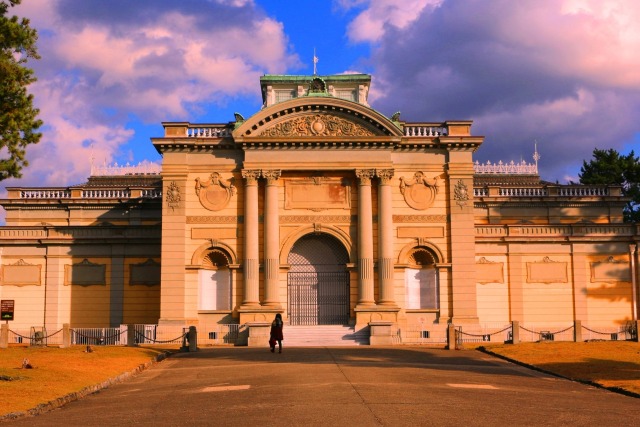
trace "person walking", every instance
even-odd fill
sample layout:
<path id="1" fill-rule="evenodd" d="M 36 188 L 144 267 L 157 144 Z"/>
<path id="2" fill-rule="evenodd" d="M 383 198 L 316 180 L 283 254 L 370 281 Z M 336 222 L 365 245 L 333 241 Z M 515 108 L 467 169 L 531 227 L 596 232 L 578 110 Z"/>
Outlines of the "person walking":
<path id="1" fill-rule="evenodd" d="M 283 328 L 283 322 L 281 314 L 277 313 L 271 325 L 270 336 L 269 345 L 270 343 L 271 352 L 275 352 L 275 345 L 277 341 L 279 348 L 279 353 L 282 353 Z"/>

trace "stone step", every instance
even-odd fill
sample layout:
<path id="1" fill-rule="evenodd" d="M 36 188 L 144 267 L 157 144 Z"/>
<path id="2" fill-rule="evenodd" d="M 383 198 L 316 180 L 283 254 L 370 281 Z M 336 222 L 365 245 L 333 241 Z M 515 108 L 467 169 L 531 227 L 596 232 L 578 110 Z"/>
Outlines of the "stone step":
<path id="1" fill-rule="evenodd" d="M 315 325 L 295 326 L 285 325 L 284 330 L 284 340 L 283 344 L 294 347 L 335 346 L 346 346 L 369 345 L 369 337 L 367 331 L 355 332 L 353 327 L 338 325 Z"/>

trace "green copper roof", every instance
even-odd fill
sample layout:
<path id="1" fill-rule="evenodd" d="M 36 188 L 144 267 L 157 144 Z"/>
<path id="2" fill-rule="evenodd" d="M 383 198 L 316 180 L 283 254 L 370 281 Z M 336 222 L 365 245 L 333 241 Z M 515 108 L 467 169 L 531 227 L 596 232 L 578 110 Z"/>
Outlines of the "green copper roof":
<path id="1" fill-rule="evenodd" d="M 347 74 L 325 75 L 277 75 L 267 74 L 260 77 L 261 84 L 272 83 L 289 83 L 293 84 L 302 83 L 307 83 L 317 77 L 321 78 L 327 82 L 352 82 L 367 83 L 371 81 L 371 75 L 367 74 Z"/>

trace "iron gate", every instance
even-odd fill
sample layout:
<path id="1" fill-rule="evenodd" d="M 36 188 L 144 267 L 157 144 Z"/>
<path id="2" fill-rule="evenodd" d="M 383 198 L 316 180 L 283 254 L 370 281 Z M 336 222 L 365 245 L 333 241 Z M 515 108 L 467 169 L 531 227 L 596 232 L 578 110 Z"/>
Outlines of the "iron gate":
<path id="1" fill-rule="evenodd" d="M 349 319 L 349 271 L 340 271 L 338 272 L 288 272 L 288 311 L 290 325 L 343 325 L 348 323 Z"/>

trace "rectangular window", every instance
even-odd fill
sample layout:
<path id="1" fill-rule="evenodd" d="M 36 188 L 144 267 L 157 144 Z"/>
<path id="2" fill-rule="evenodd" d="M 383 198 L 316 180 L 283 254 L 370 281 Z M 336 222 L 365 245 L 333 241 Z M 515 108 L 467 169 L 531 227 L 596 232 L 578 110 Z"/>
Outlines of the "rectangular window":
<path id="1" fill-rule="evenodd" d="M 405 269 L 405 283 L 406 309 L 438 309 L 438 291 L 436 271 L 433 267 L 424 269 Z"/>
<path id="2" fill-rule="evenodd" d="M 275 90 L 275 97 L 276 103 L 286 101 L 292 99 L 296 97 L 296 91 L 292 89 L 277 89 L 279 90 Z"/>
<path id="3" fill-rule="evenodd" d="M 336 89 L 335 92 L 337 98 L 343 99 L 356 102 L 358 101 L 357 97 L 357 93 L 355 89 Z"/>
<path id="4" fill-rule="evenodd" d="M 230 273 L 228 269 L 220 270 L 201 270 L 199 276 L 199 291 L 198 310 L 231 310 L 231 304 Z"/>

